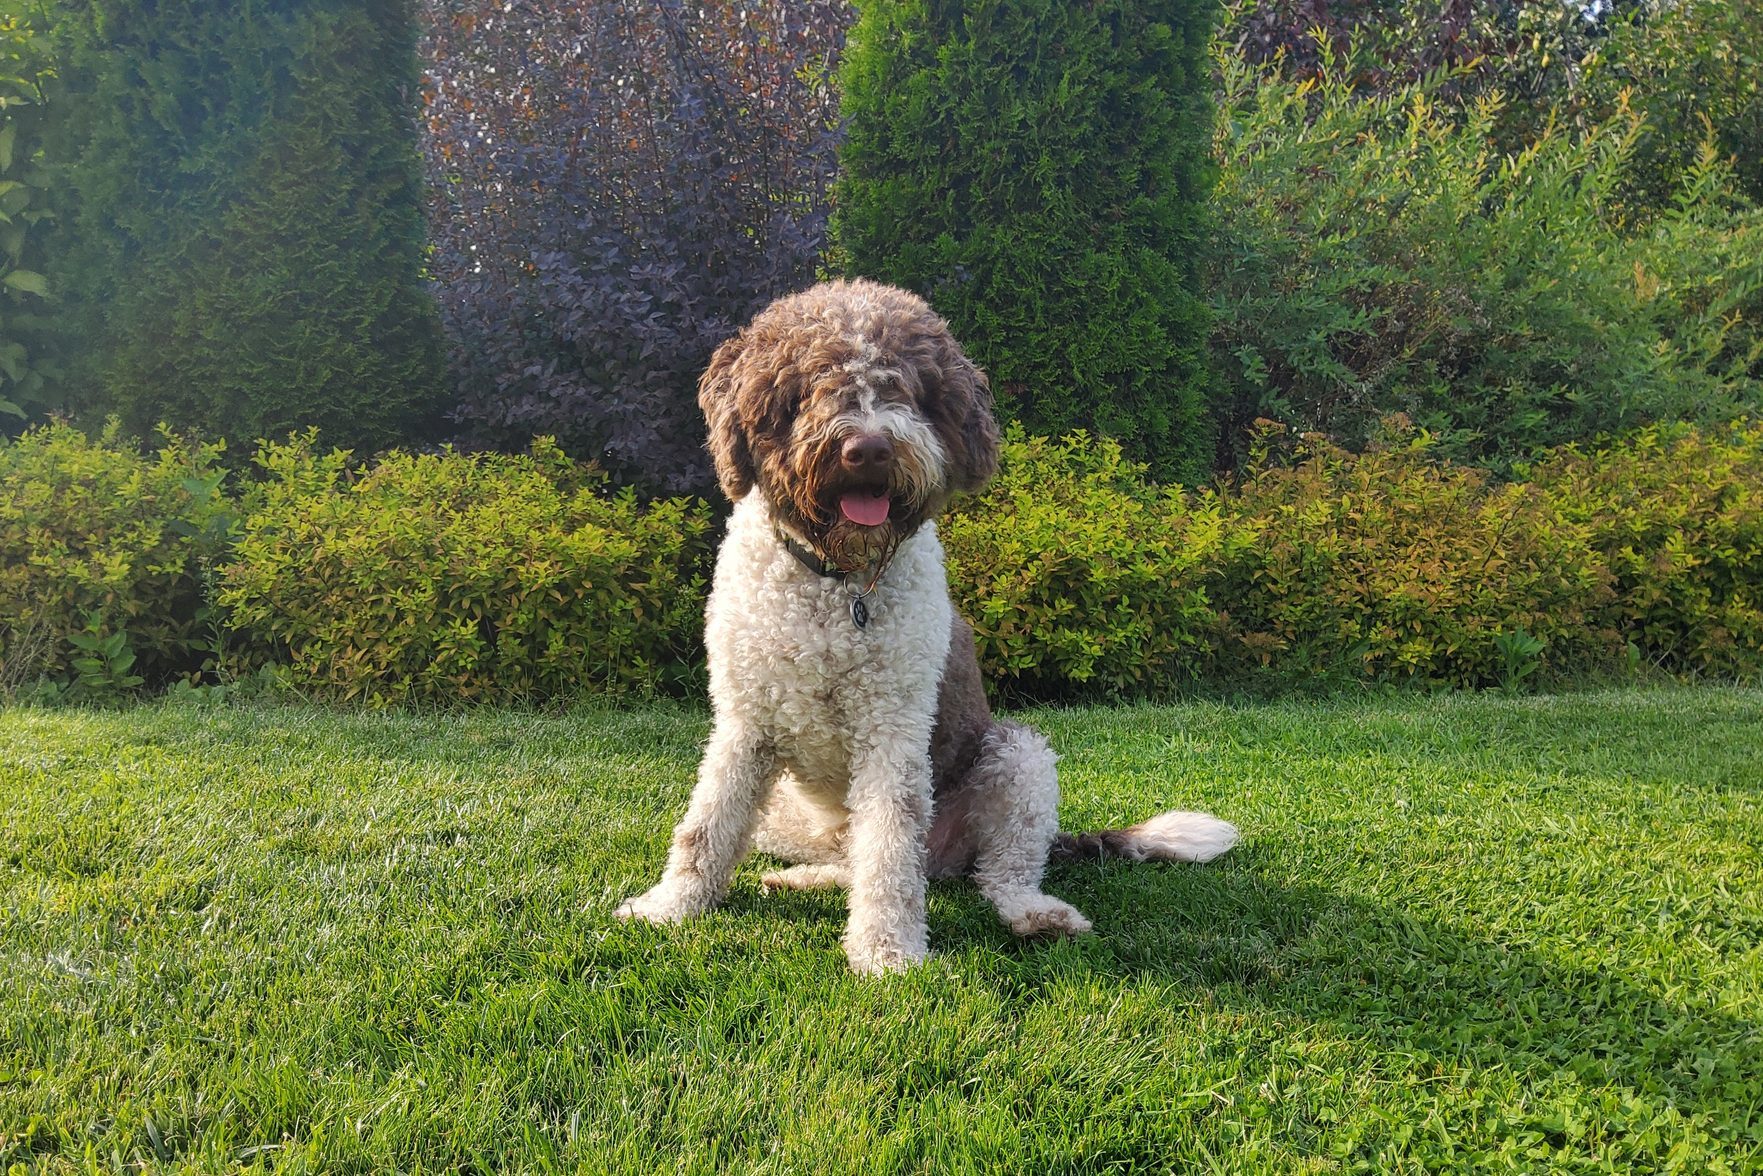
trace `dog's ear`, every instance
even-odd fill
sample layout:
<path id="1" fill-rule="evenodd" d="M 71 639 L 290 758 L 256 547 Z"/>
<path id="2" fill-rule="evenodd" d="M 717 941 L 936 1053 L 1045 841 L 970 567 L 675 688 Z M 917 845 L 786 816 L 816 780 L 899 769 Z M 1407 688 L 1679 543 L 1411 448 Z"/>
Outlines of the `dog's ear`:
<path id="1" fill-rule="evenodd" d="M 942 398 L 946 422 L 940 431 L 949 459 L 949 487 L 955 492 L 974 492 L 983 488 L 997 473 L 999 456 L 999 433 L 994 413 L 993 399 L 986 374 L 957 350 L 951 360 L 944 364 Z"/>
<path id="2" fill-rule="evenodd" d="M 735 365 L 744 348 L 744 333 L 724 342 L 718 347 L 700 381 L 698 399 L 708 427 L 707 445 L 711 453 L 721 488 L 731 501 L 738 501 L 753 489 L 756 478 L 756 469 L 737 407 L 737 390 L 735 384 Z"/>

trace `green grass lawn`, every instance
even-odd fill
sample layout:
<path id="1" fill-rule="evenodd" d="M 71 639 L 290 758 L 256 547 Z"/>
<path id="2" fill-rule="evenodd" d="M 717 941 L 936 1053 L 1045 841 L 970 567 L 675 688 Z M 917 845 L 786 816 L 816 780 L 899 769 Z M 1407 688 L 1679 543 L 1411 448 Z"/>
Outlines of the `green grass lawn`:
<path id="1" fill-rule="evenodd" d="M 609 916 L 616 900 L 656 879 L 708 725 L 701 711 L 672 707 L 574 713 L 350 714 L 317 709 L 146 707 L 119 712 L 0 710 L 0 1168 L 222 1168 L 841 1172 L 1384 1171 L 1434 1169 L 1758 1171 L 1763 1159 L 1763 690 L 1675 689 L 1523 699 L 1460 695 L 1263 704 L 1045 710 L 1030 714 L 1062 750 L 1067 827 L 1122 824 L 1169 806 L 1205 807 L 1239 823 L 1245 842 L 1213 866 L 1089 864 L 1056 868 L 1048 885 L 1094 918 L 1097 935 L 1059 945 L 1014 942 L 969 885 L 932 887 L 933 963 L 904 977 L 858 980 L 844 971 L 839 894 L 762 895 L 750 862 L 723 911 L 677 929 L 623 926 Z"/>

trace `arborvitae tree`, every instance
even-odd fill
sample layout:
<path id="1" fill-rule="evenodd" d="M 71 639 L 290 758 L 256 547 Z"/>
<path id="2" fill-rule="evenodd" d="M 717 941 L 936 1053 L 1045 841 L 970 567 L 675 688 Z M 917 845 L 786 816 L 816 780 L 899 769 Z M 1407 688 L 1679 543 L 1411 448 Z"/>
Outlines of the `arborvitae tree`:
<path id="1" fill-rule="evenodd" d="M 49 215 L 40 149 L 43 118 L 41 82 L 53 69 L 44 17 L 38 9 L 0 13 L 0 437 L 16 432 L 57 406 L 52 322 L 48 313 L 53 282 L 44 272 L 43 247 Z"/>
<path id="2" fill-rule="evenodd" d="M 1085 427 L 1115 437 L 1160 475 L 1196 480 L 1210 471 L 1213 443 L 1206 412 L 1206 311 L 1198 290 L 1198 266 L 1209 177 L 1210 79 L 1207 46 L 1217 6 L 1209 0 L 876 0 L 862 4 L 841 72 L 848 127 L 834 229 L 850 272 L 906 286 L 927 297 L 990 374 L 1002 409 L 1040 432 Z"/>
<path id="3" fill-rule="evenodd" d="M 244 441 L 315 424 L 335 443 L 369 449 L 422 437 L 432 424 L 443 377 L 437 314 L 422 282 L 423 210 L 415 115 L 419 92 L 415 16 L 409 0 L 62 0 L 60 84 L 50 99 L 52 159 L 63 164 L 58 191 L 65 199 L 57 238 L 66 310 L 90 411 L 116 411 L 137 431 L 161 420 Z"/>

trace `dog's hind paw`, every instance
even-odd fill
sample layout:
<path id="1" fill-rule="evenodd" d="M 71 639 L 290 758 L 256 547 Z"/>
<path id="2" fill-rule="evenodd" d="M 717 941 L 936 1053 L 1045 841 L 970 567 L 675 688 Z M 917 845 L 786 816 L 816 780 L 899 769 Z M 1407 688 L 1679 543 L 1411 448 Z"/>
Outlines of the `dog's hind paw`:
<path id="1" fill-rule="evenodd" d="M 767 891 L 784 889 L 807 890 L 819 890 L 845 888 L 849 887 L 849 869 L 841 864 L 805 864 L 765 873 L 761 878 L 761 884 Z"/>
<path id="2" fill-rule="evenodd" d="M 1022 901 L 1000 906 L 1000 914 L 1014 934 L 1024 937 L 1072 937 L 1088 933 L 1093 929 L 1090 920 L 1074 907 L 1058 898 L 1044 894 L 1037 894 Z"/>

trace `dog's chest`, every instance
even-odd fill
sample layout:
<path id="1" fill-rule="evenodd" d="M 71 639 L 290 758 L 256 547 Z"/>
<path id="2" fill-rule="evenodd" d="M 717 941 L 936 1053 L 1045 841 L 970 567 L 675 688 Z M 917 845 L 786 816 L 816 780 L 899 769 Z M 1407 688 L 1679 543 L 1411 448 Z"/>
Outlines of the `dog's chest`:
<path id="1" fill-rule="evenodd" d="M 713 696 L 719 710 L 728 708 L 766 735 L 800 782 L 842 796 L 856 753 L 883 744 L 927 750 L 952 613 L 934 534 L 903 547 L 892 568 L 865 601 L 868 623 L 859 627 L 852 618 L 852 588 L 846 582 L 810 574 L 785 553 L 781 559 L 752 537 L 733 530 L 720 558 L 707 630 Z"/>

